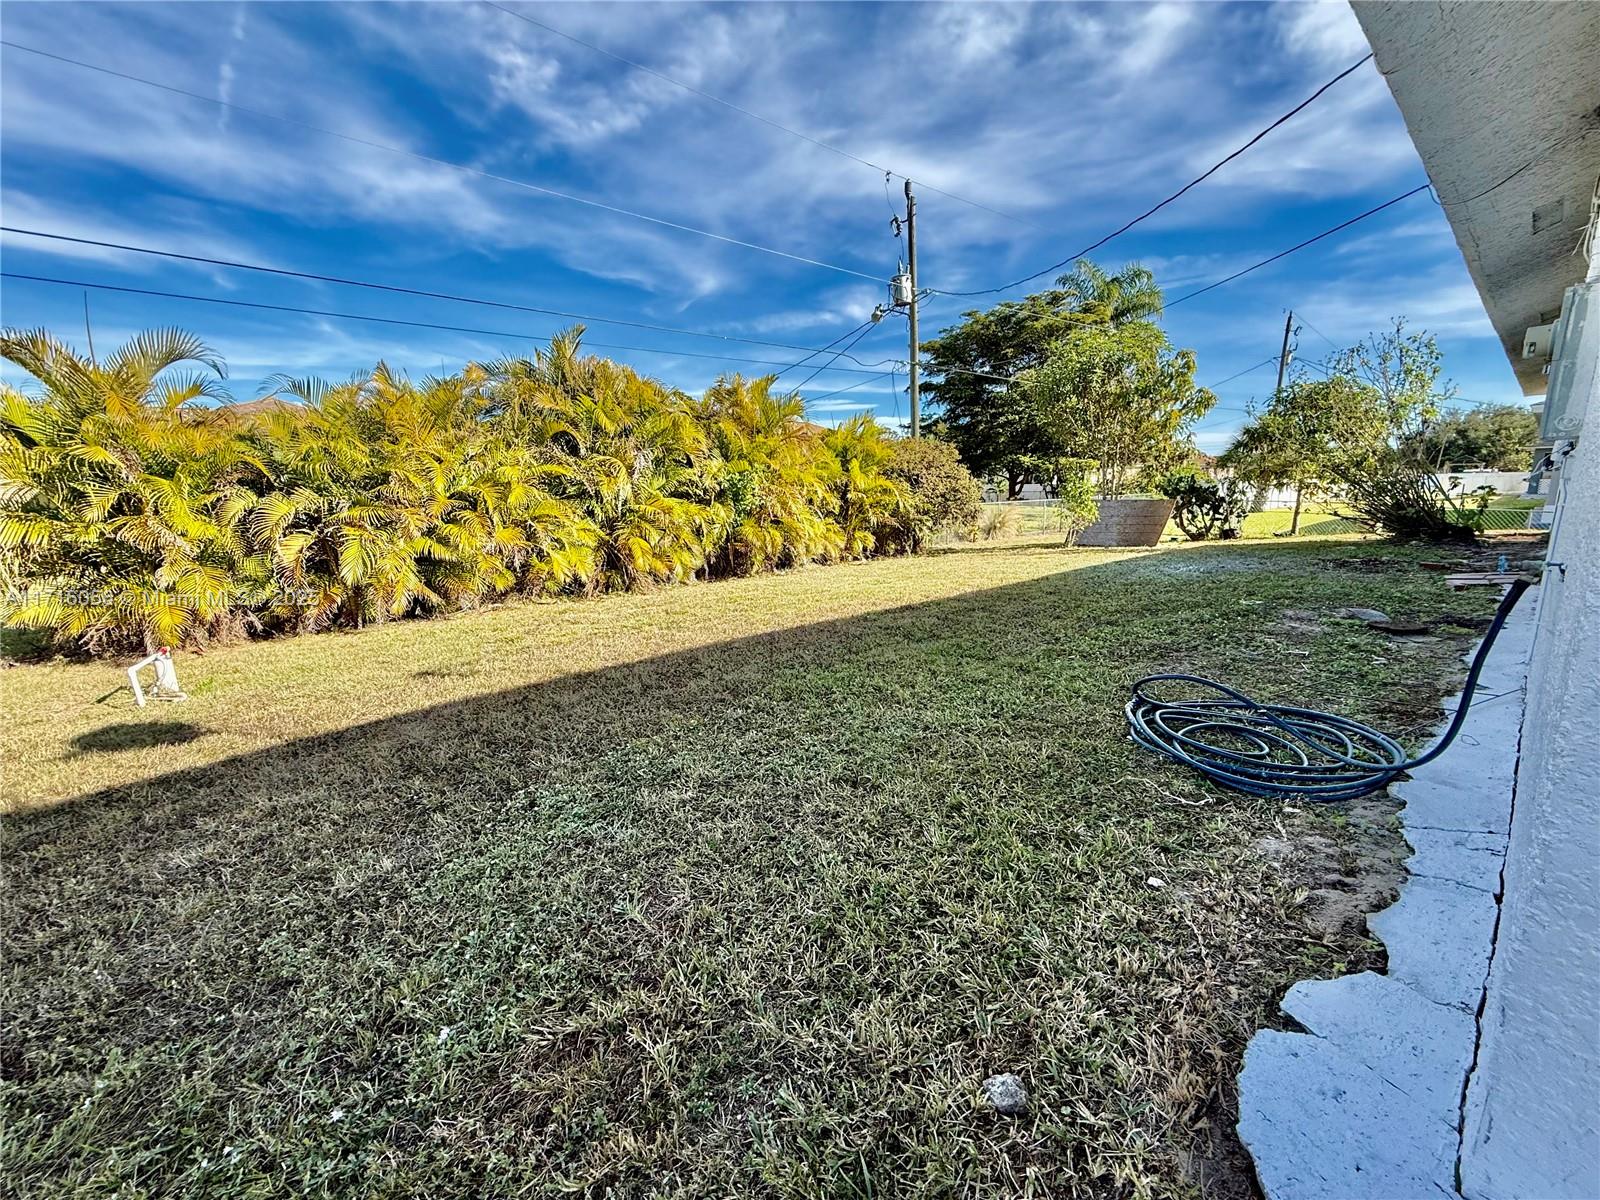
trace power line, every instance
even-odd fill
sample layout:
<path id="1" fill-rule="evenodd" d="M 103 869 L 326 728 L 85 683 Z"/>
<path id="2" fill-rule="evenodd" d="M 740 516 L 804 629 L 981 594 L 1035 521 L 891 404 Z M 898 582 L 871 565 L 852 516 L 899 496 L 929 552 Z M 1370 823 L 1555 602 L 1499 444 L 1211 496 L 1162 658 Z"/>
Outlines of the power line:
<path id="1" fill-rule="evenodd" d="M 549 316 L 598 324 L 608 324 L 655 332 L 736 342 L 773 348 L 822 353 L 837 343 L 819 348 L 614 318 L 609 318 L 464 295 L 440 292 L 172 251 L 48 232 L 0 224 L 0 231 L 44 239 L 160 257 L 170 259 L 418 297 Z"/>
<path id="2" fill-rule="evenodd" d="M 1245 375 L 1277 362 L 1277 355 L 1267 358 L 1228 377 L 1213 384 L 1205 385 L 1207 390 L 1212 391 Z"/>
<path id="3" fill-rule="evenodd" d="M 1167 309 L 1220 287 L 1333 235 L 1398 203 L 1428 189 L 1429 185 L 1425 184 L 1389 200 L 1312 237 L 1213 283 L 1189 293 L 1163 306 Z M 958 373 L 1010 383 L 1015 378 L 962 368 L 948 367 L 939 369 L 941 374 Z"/>
<path id="4" fill-rule="evenodd" d="M 867 385 L 892 376 L 892 372 L 887 372 L 872 378 L 862 380 L 842 388 L 809 399 L 804 402 L 810 404 L 852 391 Z"/>
<path id="5" fill-rule="evenodd" d="M 694 95 L 722 106 L 749 118 L 867 167 L 904 179 L 908 176 L 846 150 L 682 81 L 659 70 L 625 57 L 610 50 L 491 0 L 484 0 L 488 7 L 655 77 Z M 959 202 L 1015 222 L 1043 230 L 1044 226 L 1025 218 L 999 210 L 961 195 L 922 183 L 921 187 Z"/>
<path id="6" fill-rule="evenodd" d="M 0 278 L 233 307 L 367 322 L 395 326 L 511 339 L 549 342 L 549 337 L 529 333 L 458 326 L 404 319 L 197 295 L 43 276 L 0 270 Z M 587 342 L 590 347 L 662 355 L 727 361 L 787 368 L 795 364 L 774 361 L 669 349 Z M 859 374 L 881 374 L 881 362 L 870 367 L 844 367 L 830 366 L 818 369 Z M 835 354 L 834 361 L 845 352 Z"/>
<path id="7" fill-rule="evenodd" d="M 1168 309 L 1224 285 L 1335 234 L 1396 204 L 1429 189 L 1429 184 L 1423 184 L 1299 243 L 1222 279 L 1165 304 L 1163 308 Z"/>
<path id="8" fill-rule="evenodd" d="M 1215 173 L 1223 166 L 1248 150 L 1277 128 L 1293 118 L 1335 85 L 1374 57 L 1369 53 L 1326 82 L 1300 104 L 1277 118 L 1247 141 L 1172 194 L 1116 230 L 1060 261 L 1024 277 L 997 287 L 972 291 L 944 291 L 940 289 L 929 289 L 939 294 L 958 297 L 973 297 L 993 294 L 1019 286 L 1068 265 L 1125 233 L 1179 198 Z"/>
<path id="9" fill-rule="evenodd" d="M 869 321 L 868 328 L 864 329 L 842 350 L 836 352 L 829 364 L 819 367 L 810 375 L 793 389 L 797 393 L 820 374 L 830 369 L 831 363 L 837 362 L 839 357 L 846 355 L 870 330 L 871 326 Z"/>
<path id="10" fill-rule="evenodd" d="M 813 358 L 826 352 L 836 346 L 842 341 L 873 323 L 870 318 L 836 338 L 826 346 L 811 352 L 804 357 L 778 373 L 779 377 L 790 370 L 804 365 Z M 848 356 L 853 361 L 860 362 L 853 356 Z"/>
<path id="11" fill-rule="evenodd" d="M 631 218 L 844 274 L 881 283 L 878 277 L 846 267 L 672 221 L 455 162 L 226 100 L 7 40 L 0 38 L 0 45 L 80 68 L 269 120 L 276 121 L 363 146 L 405 156 L 433 165 Z"/>
<path id="12" fill-rule="evenodd" d="M 1336 353 L 1342 350 L 1333 340 L 1323 333 L 1307 318 L 1302 310 L 1297 310 L 1296 314 L 1306 327 L 1310 328 L 1319 337 L 1331 347 Z"/>

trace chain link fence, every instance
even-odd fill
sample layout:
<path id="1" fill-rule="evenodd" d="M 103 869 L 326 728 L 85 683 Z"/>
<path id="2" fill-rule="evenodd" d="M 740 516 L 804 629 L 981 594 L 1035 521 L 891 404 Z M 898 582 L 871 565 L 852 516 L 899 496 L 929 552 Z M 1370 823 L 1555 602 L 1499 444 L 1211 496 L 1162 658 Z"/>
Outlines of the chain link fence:
<path id="1" fill-rule="evenodd" d="M 985 501 L 977 529 L 979 541 L 1003 541 L 1064 534 L 1065 527 L 1055 501 L 1047 499 L 1029 499 L 1010 501 Z M 1309 503 L 1302 510 L 1299 534 L 1305 536 L 1357 535 L 1371 532 L 1336 509 Z M 1494 503 L 1483 514 L 1483 532 L 1511 531 L 1529 528 L 1530 517 L 1542 504 L 1511 500 Z M 1242 538 L 1286 537 L 1292 522 L 1292 509 L 1274 508 L 1247 514 L 1242 525 Z M 1169 522 L 1162 540 L 1184 538 L 1174 523 Z"/>

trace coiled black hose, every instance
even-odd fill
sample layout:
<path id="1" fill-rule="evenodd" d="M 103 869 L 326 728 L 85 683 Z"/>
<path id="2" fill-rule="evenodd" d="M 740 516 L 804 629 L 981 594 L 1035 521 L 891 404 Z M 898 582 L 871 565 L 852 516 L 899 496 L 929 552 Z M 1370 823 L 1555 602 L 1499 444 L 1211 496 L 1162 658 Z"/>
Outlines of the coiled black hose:
<path id="1" fill-rule="evenodd" d="M 1195 769 L 1225 787 L 1258 796 L 1292 797 L 1321 802 L 1352 799 L 1383 789 L 1399 775 L 1437 758 L 1455 739 L 1469 709 L 1484 662 L 1512 609 L 1531 582 L 1520 578 L 1511 583 L 1473 659 L 1454 717 L 1440 740 L 1426 752 L 1410 760 L 1398 741 L 1364 724 L 1334 714 L 1290 706 L 1267 705 L 1214 680 L 1186 674 L 1152 674 L 1137 681 L 1125 710 L 1131 737 L 1140 744 Z M 1215 691 L 1219 698 L 1163 700 L 1150 694 L 1150 687 L 1167 683 L 1189 684 Z"/>

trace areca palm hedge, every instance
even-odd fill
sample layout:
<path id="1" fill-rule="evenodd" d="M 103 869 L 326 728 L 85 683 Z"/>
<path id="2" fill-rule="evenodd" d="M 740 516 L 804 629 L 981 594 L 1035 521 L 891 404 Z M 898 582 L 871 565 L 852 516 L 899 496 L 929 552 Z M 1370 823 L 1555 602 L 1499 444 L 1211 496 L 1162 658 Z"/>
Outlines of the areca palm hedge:
<path id="1" fill-rule="evenodd" d="M 6 552 L 0 620 L 95 652 L 172 645 L 254 633 L 301 632 L 462 610 L 511 594 L 544 595 L 629 590 L 907 550 L 924 542 L 928 524 L 906 470 L 896 470 L 897 441 L 866 417 L 827 431 L 807 421 L 800 398 L 775 392 L 773 378 L 722 377 L 698 399 L 583 351 L 577 327 L 531 357 L 470 364 L 455 374 L 414 381 L 384 365 L 341 383 L 276 376 L 269 391 L 284 402 L 248 416 L 222 404 L 224 365 L 197 337 L 174 329 L 145 333 L 102 361 L 86 359 L 41 329 L 0 334 L 0 353 L 32 375 L 39 386 L 0 395 L 0 548 Z"/>

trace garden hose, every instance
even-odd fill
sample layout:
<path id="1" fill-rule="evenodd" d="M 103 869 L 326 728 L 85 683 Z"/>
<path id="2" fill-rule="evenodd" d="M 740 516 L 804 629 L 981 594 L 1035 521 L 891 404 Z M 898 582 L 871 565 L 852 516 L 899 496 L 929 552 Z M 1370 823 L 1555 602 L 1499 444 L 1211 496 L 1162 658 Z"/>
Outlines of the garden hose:
<path id="1" fill-rule="evenodd" d="M 1131 736 L 1137 743 L 1195 769 L 1220 785 L 1256 796 L 1289 797 L 1321 802 L 1353 799 L 1383 789 L 1401 774 L 1435 759 L 1453 742 L 1464 722 L 1488 654 L 1514 606 L 1533 581 L 1521 577 L 1511 583 L 1471 663 L 1464 689 L 1449 727 L 1434 746 L 1416 758 L 1407 758 L 1404 748 L 1388 735 L 1348 718 L 1307 708 L 1263 704 L 1218 681 L 1186 674 L 1153 674 L 1137 680 L 1125 711 Z M 1216 698 L 1164 700 L 1151 695 L 1149 688 L 1166 683 L 1189 684 L 1216 692 Z"/>

